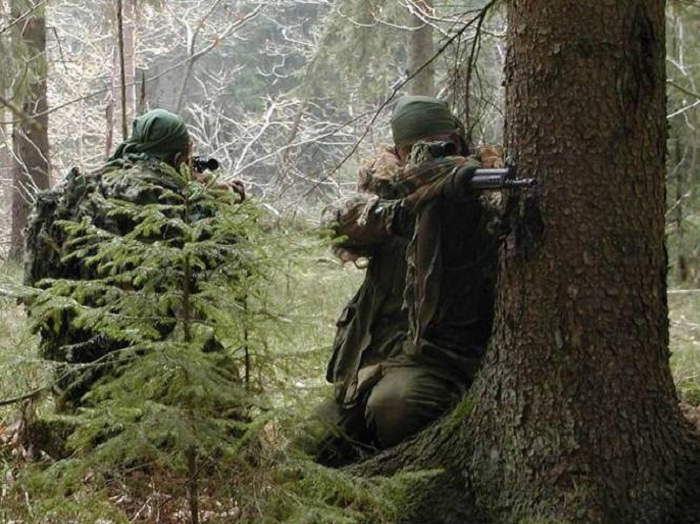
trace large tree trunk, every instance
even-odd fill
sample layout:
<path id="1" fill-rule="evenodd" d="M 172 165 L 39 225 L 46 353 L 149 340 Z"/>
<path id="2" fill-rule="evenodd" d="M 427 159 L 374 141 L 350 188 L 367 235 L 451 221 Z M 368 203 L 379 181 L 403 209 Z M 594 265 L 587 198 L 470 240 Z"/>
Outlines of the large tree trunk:
<path id="1" fill-rule="evenodd" d="M 569 1 L 511 0 L 509 4 L 509 50 L 506 72 L 507 104 L 507 146 L 515 154 L 521 174 L 539 179 L 539 187 L 520 196 L 513 218 L 513 228 L 503 248 L 494 339 L 468 401 L 442 423 L 412 442 L 356 469 L 364 474 L 441 466 L 447 471 L 420 492 L 439 499 L 423 500 L 413 521 L 455 522 L 484 517 L 494 522 L 649 523 L 697 523 L 700 516 L 700 442 L 680 413 L 669 366 L 666 278 L 664 161 L 666 136 L 664 46 L 664 4 L 662 0 Z"/>
<path id="2" fill-rule="evenodd" d="M 27 63 L 31 65 L 30 75 L 33 79 L 26 89 L 22 105 L 23 112 L 27 115 L 33 116 L 33 122 L 23 121 L 15 125 L 13 131 L 13 142 L 15 162 L 13 172 L 12 223 L 10 257 L 17 260 L 21 258 L 23 251 L 24 237 L 23 233 L 36 190 L 49 188 L 50 182 L 50 174 L 47 103 L 47 96 L 46 24 L 44 14 L 44 7 L 39 7 L 14 28 L 17 45 L 24 43 L 28 57 Z M 13 18 L 17 18 L 27 11 L 25 2 L 16 0 L 12 5 Z"/>
<path id="3" fill-rule="evenodd" d="M 521 218 L 507 244 L 500 278 L 498 319 L 492 347 L 475 396 L 479 399 L 472 419 L 475 437 L 472 467 L 477 488 L 500 513 L 516 517 L 537 516 L 593 522 L 667 522 L 688 479 L 684 475 L 691 449 L 697 448 L 679 410 L 669 366 L 665 234 L 665 146 L 666 142 L 664 1 L 658 0 L 547 2 L 512 0 L 510 4 L 506 94 L 509 150 L 515 151 L 523 174 L 537 177 L 542 187 L 520 205 Z"/>
<path id="4" fill-rule="evenodd" d="M 435 96 L 435 75 L 433 62 L 427 64 L 434 57 L 433 29 L 431 25 L 423 21 L 418 15 L 412 14 L 410 18 L 412 26 L 418 28 L 410 33 L 408 70 L 411 75 L 417 72 L 416 76 L 409 83 L 410 94 L 417 95 Z M 421 1 L 415 3 L 427 17 L 431 11 L 432 0 Z"/>

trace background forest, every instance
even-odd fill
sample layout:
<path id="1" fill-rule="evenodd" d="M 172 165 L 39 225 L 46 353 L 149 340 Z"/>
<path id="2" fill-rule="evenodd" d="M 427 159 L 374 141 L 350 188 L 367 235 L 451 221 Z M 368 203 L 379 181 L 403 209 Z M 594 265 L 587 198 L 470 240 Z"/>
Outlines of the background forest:
<path id="1" fill-rule="evenodd" d="M 389 139 L 387 122 L 392 102 L 403 93 L 430 94 L 449 101 L 467 123 L 472 143 L 502 144 L 504 121 L 503 71 L 506 55 L 505 8 L 497 1 L 341 0 L 265 1 L 191 0 L 0 0 L 0 424 L 0 522 L 192 522 L 193 495 L 203 522 L 390 522 L 404 499 L 404 484 L 415 486 L 421 475 L 360 482 L 345 473 L 328 471 L 289 451 L 289 442 L 300 436 L 299 426 L 318 401 L 331 393 L 323 380 L 336 317 L 361 280 L 362 270 L 336 262 L 319 236 L 318 219 L 325 204 L 354 192 L 359 161 Z M 116 443 L 106 456 L 92 453 L 106 421 L 88 418 L 76 422 L 87 428 L 68 451 L 36 444 L 67 421 L 52 416 L 51 386 L 56 368 L 38 356 L 38 342 L 17 299 L 22 278 L 22 231 L 36 191 L 60 183 L 73 166 L 87 172 L 100 166 L 126 135 L 135 116 L 158 106 L 181 114 L 189 124 L 199 156 L 218 158 L 223 180 L 242 180 L 259 215 L 250 224 L 261 277 L 243 301 L 245 312 L 220 320 L 231 325 L 228 343 L 245 349 L 245 424 L 199 454 L 204 457 L 194 471 L 186 461 L 187 442 L 168 454 L 130 455 L 123 450 L 133 442 Z M 680 397 L 688 406 L 700 406 L 700 97 L 700 3 L 688 0 L 667 2 L 668 147 L 667 208 L 672 365 Z"/>

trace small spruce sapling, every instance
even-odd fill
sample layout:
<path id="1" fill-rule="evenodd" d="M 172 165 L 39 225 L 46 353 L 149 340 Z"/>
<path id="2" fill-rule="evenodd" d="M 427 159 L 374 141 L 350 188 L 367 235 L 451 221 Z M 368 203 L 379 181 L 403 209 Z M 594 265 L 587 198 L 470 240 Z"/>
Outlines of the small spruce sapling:
<path id="1" fill-rule="evenodd" d="M 198 521 L 197 478 L 207 463 L 236 456 L 255 423 L 254 398 L 241 377 L 249 376 L 249 321 L 251 317 L 247 304 L 264 285 L 265 250 L 260 242 L 259 211 L 249 203 L 232 204 L 232 193 L 196 180 L 185 165 L 179 171 L 162 164 L 148 169 L 119 169 L 102 173 L 100 179 L 88 180 L 85 198 L 100 209 L 100 219 L 94 214 L 54 223 L 64 236 L 61 264 L 71 265 L 73 278 L 46 278 L 36 285 L 40 288 L 30 312 L 38 332 L 59 336 L 48 357 L 66 362 L 62 385 L 70 389 L 81 383 L 81 396 L 69 418 L 77 425 L 68 442 L 78 457 L 55 468 L 75 479 L 77 470 L 110 476 L 121 468 L 146 466 L 180 475 L 185 480 L 193 524 Z M 115 197 L 97 187 L 127 187 Z M 87 355 L 75 355 L 88 347 Z"/>

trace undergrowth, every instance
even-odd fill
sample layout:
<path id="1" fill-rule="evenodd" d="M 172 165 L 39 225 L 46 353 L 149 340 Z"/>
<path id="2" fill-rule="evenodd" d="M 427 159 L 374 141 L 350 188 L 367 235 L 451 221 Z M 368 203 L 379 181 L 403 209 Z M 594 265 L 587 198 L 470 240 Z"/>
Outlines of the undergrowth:
<path id="1" fill-rule="evenodd" d="M 266 387 L 268 403 L 260 406 L 248 437 L 234 455 L 213 451 L 199 463 L 200 522 L 213 523 L 389 523 L 408 502 L 408 493 L 432 474 L 428 472 L 385 479 L 357 479 L 344 473 L 324 468 L 289 450 L 289 441 L 299 423 L 330 391 L 323 378 L 337 314 L 359 284 L 362 272 L 337 264 L 316 239 L 314 230 L 288 221 L 274 226 L 285 238 L 284 245 L 298 246 L 293 254 L 285 249 L 269 254 L 278 261 L 277 270 L 270 277 L 270 301 L 259 329 L 267 332 L 257 369 L 268 368 L 253 379 Z M 65 523 L 188 522 L 187 483 L 159 461 L 140 463 L 132 460 L 130 467 L 107 470 L 86 463 L 75 469 L 76 454 L 61 461 L 18 445 L 13 431 L 26 416 L 42 417 L 53 412 L 50 394 L 36 401 L 0 408 L 0 437 L 6 440 L 0 448 L 0 474 L 4 480 L 0 496 L 0 522 L 33 523 Z M 24 310 L 13 298 L 0 298 L 0 391 L 4 399 L 47 385 L 53 375 L 53 366 L 37 357 L 37 338 L 29 331 Z M 700 293 L 670 292 L 672 368 L 681 400 L 695 405 L 700 404 Z M 21 281 L 21 268 L 5 263 L 1 270 L 0 289 Z"/>

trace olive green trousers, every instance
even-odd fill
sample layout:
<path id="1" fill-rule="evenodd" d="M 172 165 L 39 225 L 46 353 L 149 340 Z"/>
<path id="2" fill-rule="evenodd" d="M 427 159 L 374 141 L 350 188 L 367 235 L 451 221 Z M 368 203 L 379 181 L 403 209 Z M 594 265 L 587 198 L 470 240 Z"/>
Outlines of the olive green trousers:
<path id="1" fill-rule="evenodd" d="M 375 448 L 384 449 L 395 445 L 416 433 L 457 403 L 464 393 L 466 387 L 427 369 L 415 366 L 387 367 L 382 378 L 352 406 L 343 406 L 333 402 L 326 403 L 320 410 L 321 417 L 325 419 L 330 429 L 319 450 L 319 461 L 328 464 L 340 464 L 355 460 L 365 451 L 370 452 Z"/>

